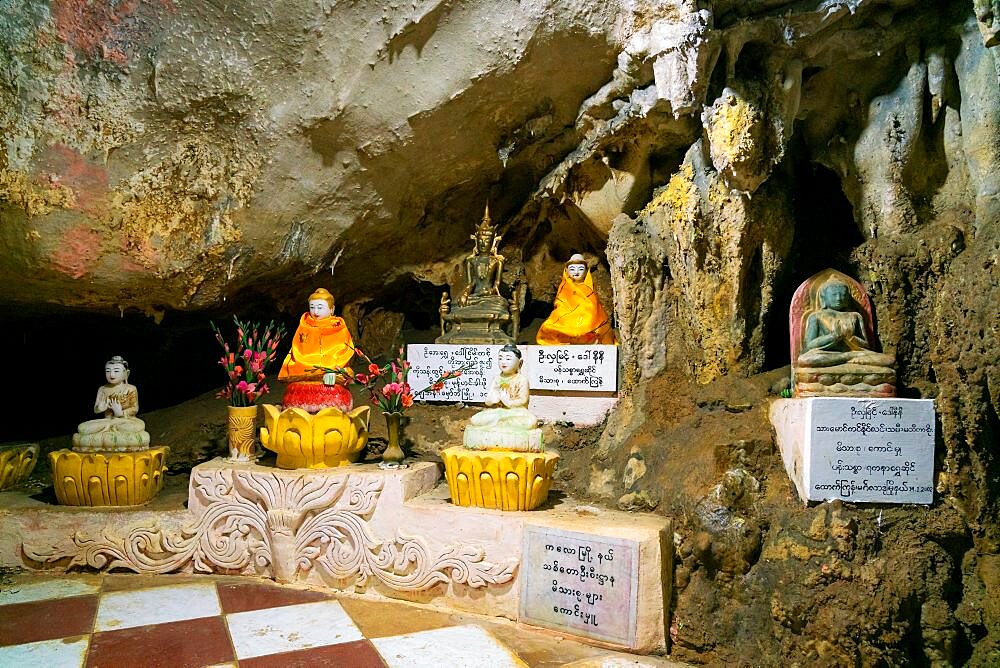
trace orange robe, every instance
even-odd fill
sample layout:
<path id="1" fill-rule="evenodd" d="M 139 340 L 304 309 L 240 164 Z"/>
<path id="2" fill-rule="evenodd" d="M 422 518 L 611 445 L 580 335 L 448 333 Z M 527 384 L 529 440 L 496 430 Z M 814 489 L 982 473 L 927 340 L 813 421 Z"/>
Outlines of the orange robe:
<path id="1" fill-rule="evenodd" d="M 313 370 L 313 366 L 336 367 L 343 367 L 349 363 L 354 354 L 354 343 L 344 320 L 336 315 L 319 320 L 308 313 L 304 313 L 294 335 L 291 348 L 279 372 L 278 379 L 290 381 L 321 377 L 324 372 Z"/>
<path id="2" fill-rule="evenodd" d="M 614 344 L 616 340 L 607 314 L 599 302 L 598 296 L 593 287 L 593 282 L 589 269 L 582 282 L 575 282 L 564 270 L 562 279 L 555 298 L 554 310 L 541 326 L 536 337 L 537 345 Z"/>

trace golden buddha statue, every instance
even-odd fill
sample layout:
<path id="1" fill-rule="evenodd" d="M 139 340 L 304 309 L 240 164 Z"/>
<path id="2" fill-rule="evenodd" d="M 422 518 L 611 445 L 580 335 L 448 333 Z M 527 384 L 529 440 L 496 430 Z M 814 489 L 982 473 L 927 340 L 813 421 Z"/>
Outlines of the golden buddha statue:
<path id="1" fill-rule="evenodd" d="M 465 260 L 466 286 L 459 297 L 457 307 L 451 309 L 447 293 L 443 295 L 440 311 L 442 335 L 436 339 L 436 343 L 447 344 L 513 344 L 519 328 L 519 311 L 517 305 L 500 294 L 500 282 L 505 258 L 496 252 L 501 238 L 491 224 L 488 205 L 481 223 L 471 238 L 475 242 L 474 251 Z M 509 325 L 510 333 L 504 330 Z"/>
<path id="2" fill-rule="evenodd" d="M 94 407 L 94 413 L 102 413 L 103 417 L 81 423 L 72 440 L 74 450 L 81 452 L 132 452 L 149 448 L 150 436 L 145 430 L 145 422 L 137 418 L 138 408 L 138 389 L 127 382 L 129 374 L 128 363 L 120 356 L 113 356 L 105 365 L 105 375 L 107 382 L 98 389 Z"/>
<path id="3" fill-rule="evenodd" d="M 323 376 L 323 372 L 313 368 L 319 366 L 331 368 L 347 366 L 354 354 L 354 342 L 343 318 L 334 316 L 334 299 L 331 293 L 323 288 L 319 288 L 309 296 L 309 312 L 303 314 L 293 337 L 291 348 L 280 369 L 278 381 L 317 380 Z"/>
<path id="4" fill-rule="evenodd" d="M 615 344 L 616 340 L 607 314 L 600 303 L 598 296 L 593 287 L 593 280 L 584 257 L 580 254 L 573 254 L 565 266 L 560 284 L 555 298 L 553 311 L 541 326 L 536 336 L 536 344 L 543 345 L 608 344 Z"/>
<path id="5" fill-rule="evenodd" d="M 859 284 L 838 271 L 826 270 L 807 280 L 798 290 L 793 298 L 791 318 L 793 372 L 796 396 L 895 396 L 895 356 L 872 350 L 874 342 L 870 301 Z"/>

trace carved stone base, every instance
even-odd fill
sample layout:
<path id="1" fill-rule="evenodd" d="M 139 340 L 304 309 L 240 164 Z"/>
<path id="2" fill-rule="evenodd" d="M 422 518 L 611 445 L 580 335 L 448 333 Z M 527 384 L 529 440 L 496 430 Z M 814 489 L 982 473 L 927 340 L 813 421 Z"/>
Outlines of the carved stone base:
<path id="1" fill-rule="evenodd" d="M 251 464 L 231 464 L 219 459 L 197 466 L 191 473 L 186 511 L 171 488 L 152 504 L 159 509 L 117 511 L 56 506 L 19 492 L 7 492 L 0 508 L 0 565 L 54 568 L 126 569 L 145 574 L 188 572 L 253 575 L 343 590 L 371 599 L 403 599 L 444 609 L 520 620 L 642 652 L 664 651 L 669 600 L 673 532 L 668 518 L 582 506 L 563 497 L 551 508 L 530 513 L 512 513 L 450 504 L 436 463 L 415 461 L 409 468 L 385 471 L 370 463 L 333 469 L 288 471 Z M 609 633 L 605 621 L 619 620 L 620 632 Z M 552 580 L 557 578 L 568 593 L 552 589 Z M 573 576 L 570 561 L 580 562 Z"/>
<path id="2" fill-rule="evenodd" d="M 453 318 L 447 321 L 452 323 L 450 329 L 444 334 L 436 339 L 434 343 L 441 344 L 466 345 L 499 345 L 514 344 L 514 339 L 501 328 L 500 320 L 463 321 L 459 322 Z"/>
<path id="3" fill-rule="evenodd" d="M 559 455 L 551 452 L 472 451 L 456 445 L 441 452 L 452 501 L 455 505 L 515 511 L 533 510 L 546 501 Z"/>
<path id="4" fill-rule="evenodd" d="M 169 451 L 169 447 L 157 447 L 134 452 L 120 453 L 80 453 L 64 449 L 49 453 L 55 493 L 60 504 L 71 506 L 114 506 L 118 507 L 144 505 L 152 500 L 162 487 L 166 456 Z"/>

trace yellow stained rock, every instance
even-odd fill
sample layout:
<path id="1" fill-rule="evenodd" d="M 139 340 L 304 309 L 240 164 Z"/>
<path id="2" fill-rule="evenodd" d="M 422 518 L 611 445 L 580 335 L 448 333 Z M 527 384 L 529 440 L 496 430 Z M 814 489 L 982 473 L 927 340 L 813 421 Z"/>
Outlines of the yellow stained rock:
<path id="1" fill-rule="evenodd" d="M 370 406 L 362 406 L 347 414 L 333 406 L 312 414 L 300 408 L 291 408 L 279 411 L 275 405 L 263 404 L 265 425 L 261 430 L 261 441 L 264 446 L 277 454 L 277 467 L 284 469 L 321 469 L 348 465 L 358 460 L 368 441 Z"/>
<path id="2" fill-rule="evenodd" d="M 80 453 L 65 449 L 51 452 L 49 456 L 56 496 L 60 504 L 72 506 L 133 506 L 146 504 L 153 499 L 163 486 L 166 456 L 169 451 L 169 447 L 161 446 L 133 452 L 119 453 Z"/>
<path id="3" fill-rule="evenodd" d="M 20 445 L 7 446 L 0 448 L 0 490 L 11 489 L 28 478 L 36 465 L 40 447 L 36 444 L 22 444 Z"/>
<path id="4" fill-rule="evenodd" d="M 495 450 L 489 451 L 473 451 L 456 445 L 441 452 L 453 505 L 515 511 L 533 510 L 546 501 L 551 484 L 554 470 L 560 456 L 551 452 L 533 453 Z"/>

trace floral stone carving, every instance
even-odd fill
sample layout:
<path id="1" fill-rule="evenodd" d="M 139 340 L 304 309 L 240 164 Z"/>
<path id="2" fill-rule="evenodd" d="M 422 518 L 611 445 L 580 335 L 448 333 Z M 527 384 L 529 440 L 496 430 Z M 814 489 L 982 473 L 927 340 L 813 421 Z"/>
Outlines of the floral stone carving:
<path id="1" fill-rule="evenodd" d="M 50 563 L 69 559 L 69 566 L 87 566 L 99 569 L 124 568 L 147 574 L 185 571 L 261 574 L 285 582 L 303 578 L 315 568 L 326 581 L 363 588 L 373 581 L 400 592 L 424 591 L 440 583 L 459 583 L 475 589 L 512 580 L 517 562 L 487 563 L 482 547 L 454 543 L 434 551 L 422 538 L 398 532 L 390 539 L 376 537 L 368 524 L 383 491 L 384 478 L 376 475 L 279 472 L 261 467 L 224 468 L 208 463 L 192 470 L 190 506 L 196 515 L 192 522 L 165 527 L 145 519 L 117 529 L 107 527 L 98 536 L 78 535 L 63 545 L 22 544 L 23 555 L 36 562 Z"/>

